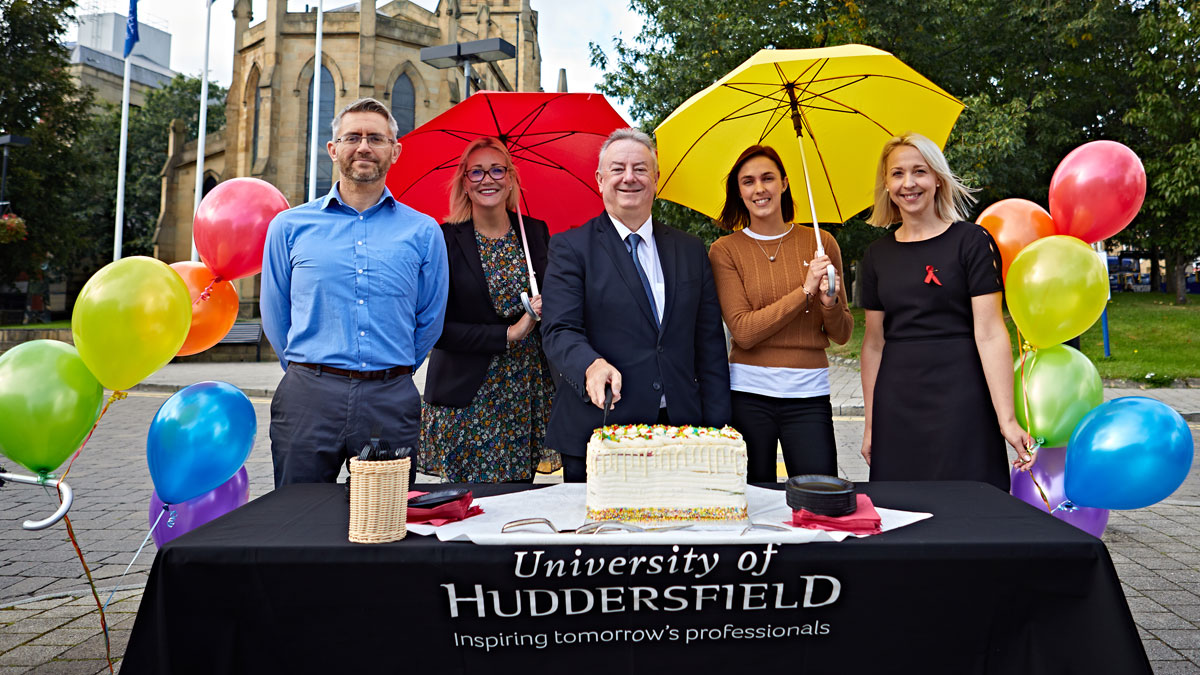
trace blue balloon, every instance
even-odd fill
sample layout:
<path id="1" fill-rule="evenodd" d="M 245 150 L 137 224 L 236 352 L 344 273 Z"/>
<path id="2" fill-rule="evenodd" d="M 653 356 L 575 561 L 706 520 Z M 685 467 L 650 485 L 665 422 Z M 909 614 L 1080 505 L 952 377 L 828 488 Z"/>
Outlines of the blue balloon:
<path id="1" fill-rule="evenodd" d="M 253 405 L 242 391 L 229 383 L 208 381 L 191 385 L 175 393 L 161 406 L 151 423 L 147 439 L 147 459 L 151 476 L 158 496 L 166 504 L 177 504 L 210 491 L 228 481 L 244 464 L 254 444 L 257 426 Z"/>
<path id="2" fill-rule="evenodd" d="M 1179 487 L 1188 476 L 1193 458 L 1193 441 L 1187 423 L 1177 412 L 1161 402 L 1145 397 L 1126 397 L 1112 400 L 1095 408 L 1082 418 L 1069 439 L 1065 470 L 1065 494 L 1075 505 L 1109 509 L 1136 509 L 1154 504 L 1166 498 Z"/>

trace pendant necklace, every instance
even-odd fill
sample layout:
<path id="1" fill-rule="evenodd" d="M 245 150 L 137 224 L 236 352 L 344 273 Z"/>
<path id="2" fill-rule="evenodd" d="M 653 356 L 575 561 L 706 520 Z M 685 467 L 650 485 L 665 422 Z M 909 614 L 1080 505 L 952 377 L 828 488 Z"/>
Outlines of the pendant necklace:
<path id="1" fill-rule="evenodd" d="M 794 223 L 787 231 L 778 237 L 778 241 L 775 253 L 773 254 L 768 254 L 766 250 L 762 245 L 759 239 L 751 237 L 762 251 L 768 259 L 768 261 L 773 263 L 779 255 L 783 241 L 786 237 L 794 228 Z"/>

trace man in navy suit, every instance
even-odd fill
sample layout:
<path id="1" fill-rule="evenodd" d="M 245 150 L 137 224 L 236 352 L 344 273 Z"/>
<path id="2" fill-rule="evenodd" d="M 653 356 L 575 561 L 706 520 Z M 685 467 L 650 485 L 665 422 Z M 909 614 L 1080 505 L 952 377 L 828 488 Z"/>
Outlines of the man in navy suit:
<path id="1" fill-rule="evenodd" d="M 658 177 L 657 157 L 650 137 L 634 129 L 615 130 L 601 147 L 597 179 L 606 211 L 581 226 L 552 236 L 543 295 L 543 347 L 559 383 L 545 442 L 563 455 L 565 481 L 578 482 L 586 479 L 586 444 L 594 429 L 602 425 L 605 387 L 611 385 L 613 405 L 608 415 L 608 424 L 664 423 L 673 425 L 722 426 L 730 421 L 730 380 L 721 314 L 705 246 L 699 238 L 654 221 L 651 216 Z"/>

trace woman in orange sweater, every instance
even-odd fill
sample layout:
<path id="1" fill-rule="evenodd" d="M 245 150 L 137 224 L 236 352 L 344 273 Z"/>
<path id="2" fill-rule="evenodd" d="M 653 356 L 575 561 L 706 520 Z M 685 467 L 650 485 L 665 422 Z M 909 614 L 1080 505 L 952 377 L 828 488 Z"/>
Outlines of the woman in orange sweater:
<path id="1" fill-rule="evenodd" d="M 732 335 L 733 345 L 729 356 L 732 394 L 732 425 L 742 433 L 747 444 L 749 482 L 776 482 L 776 447 L 781 444 L 788 476 L 813 473 L 836 475 L 836 455 L 826 353 L 830 339 L 842 345 L 849 339 L 853 325 L 843 285 L 839 284 L 837 296 L 828 296 L 827 266 L 832 265 L 841 279 L 842 265 L 838 245 L 830 234 L 821 232 L 825 255 L 817 256 L 814 228 L 793 223 L 794 204 L 782 160 L 772 147 L 753 145 L 740 154 L 726 180 L 726 200 L 718 225 L 734 232 L 715 241 L 709 254 L 724 319 Z"/>

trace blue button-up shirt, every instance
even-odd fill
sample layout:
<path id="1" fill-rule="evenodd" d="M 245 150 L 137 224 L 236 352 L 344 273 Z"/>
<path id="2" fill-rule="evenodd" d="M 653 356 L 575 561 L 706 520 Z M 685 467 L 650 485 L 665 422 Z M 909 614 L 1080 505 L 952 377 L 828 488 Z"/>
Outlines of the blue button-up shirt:
<path id="1" fill-rule="evenodd" d="M 448 292 L 448 263 L 443 235 L 433 219 L 395 200 L 386 187 L 378 203 L 360 213 L 343 202 L 336 183 L 326 196 L 278 214 L 269 225 L 264 252 L 260 300 L 263 329 L 286 370 L 287 362 L 312 363 L 359 371 L 379 370 L 397 366 L 420 366 L 441 334 Z"/>

